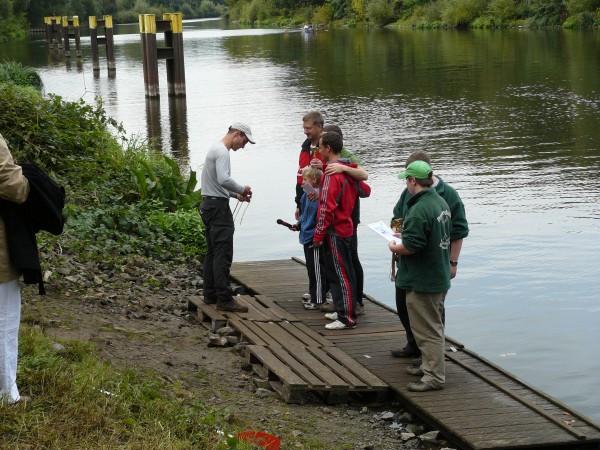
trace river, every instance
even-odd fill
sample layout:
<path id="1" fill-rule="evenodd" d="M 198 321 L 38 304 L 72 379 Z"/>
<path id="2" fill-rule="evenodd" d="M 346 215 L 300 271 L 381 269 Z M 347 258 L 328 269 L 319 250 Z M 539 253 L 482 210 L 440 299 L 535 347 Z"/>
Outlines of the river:
<path id="1" fill-rule="evenodd" d="M 108 113 L 122 123 L 131 135 L 155 137 L 155 146 L 199 171 L 209 146 L 221 138 L 231 122 L 244 121 L 251 125 L 257 144 L 232 154 L 233 178 L 253 187 L 254 199 L 236 218 L 235 260 L 277 259 L 303 255 L 296 235 L 276 224 L 276 219 L 293 220 L 294 176 L 303 135 L 301 118 L 308 110 L 322 110 L 327 122 L 341 125 L 347 147 L 355 152 L 369 172 L 373 195 L 362 203 L 362 224 L 359 228 L 359 249 L 366 276 L 365 292 L 393 307 L 393 285 L 389 280 L 390 255 L 385 241 L 365 225 L 381 220 L 387 222 L 404 185 L 396 177 L 409 153 L 420 148 L 430 152 L 435 172 L 457 189 L 466 207 L 470 228 L 447 300 L 447 331 L 448 335 L 600 423 L 600 178 L 600 31 L 536 30 L 431 31 L 343 29 L 304 34 L 295 30 L 229 28 L 220 21 L 190 21 L 183 24 L 187 99 L 168 99 L 164 61 L 160 63 L 161 99 L 145 100 L 138 25 L 116 26 L 116 77 L 108 78 L 102 49 L 100 77 L 93 77 L 89 38 L 82 38 L 83 59 L 68 61 L 57 52 L 48 50 L 41 36 L 22 43 L 0 43 L 0 59 L 14 59 L 38 69 L 48 93 L 91 102 L 99 95 Z"/>

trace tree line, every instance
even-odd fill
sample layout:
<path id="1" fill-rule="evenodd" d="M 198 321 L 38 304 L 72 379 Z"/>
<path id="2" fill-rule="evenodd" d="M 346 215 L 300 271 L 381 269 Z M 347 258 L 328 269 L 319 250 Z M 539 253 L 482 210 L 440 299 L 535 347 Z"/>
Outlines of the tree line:
<path id="1" fill-rule="evenodd" d="M 160 15 L 164 12 L 181 12 L 185 18 L 218 17 L 224 15 L 226 8 L 223 0 L 0 0 L 0 41 L 24 37 L 29 27 L 43 27 L 45 16 L 79 16 L 80 22 L 87 23 L 89 15 L 99 17 L 112 14 L 114 23 L 134 23 L 138 21 L 139 14 L 155 14 Z"/>
<path id="2" fill-rule="evenodd" d="M 568 28 L 579 28 L 600 26 L 600 0 L 299 0 L 226 0 L 229 19 L 248 23 L 277 22 L 281 25 L 305 23 L 328 24 L 338 21 L 351 26 L 364 24 L 377 26 L 394 25 L 421 28 L 464 28 L 468 27 L 485 28 L 560 26 Z"/>
<path id="3" fill-rule="evenodd" d="M 382 26 L 391 24 L 421 28 L 463 27 L 492 28 L 527 26 L 562 26 L 568 28 L 596 27 L 600 25 L 600 0 L 0 0 L 0 41 L 24 36 L 30 26 L 41 27 L 45 16 L 59 15 L 78 16 L 86 23 L 88 16 L 112 15 L 115 23 L 130 23 L 137 22 L 139 14 L 161 14 L 165 12 L 182 12 L 185 19 L 224 16 L 230 20 L 248 24 L 261 24 L 265 23 L 286 26 L 306 23 L 329 24 L 337 21 L 349 26 L 364 25 Z"/>

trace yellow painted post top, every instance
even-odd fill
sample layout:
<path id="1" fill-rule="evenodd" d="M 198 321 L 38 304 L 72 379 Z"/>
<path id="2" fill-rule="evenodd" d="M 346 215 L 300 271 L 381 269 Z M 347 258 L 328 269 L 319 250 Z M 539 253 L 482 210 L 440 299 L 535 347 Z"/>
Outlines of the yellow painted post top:
<path id="1" fill-rule="evenodd" d="M 47 16 L 45 17 L 44 18 L 44 22 L 47 26 L 48 25 L 52 24 L 52 21 L 53 17 Z"/>
<path id="2" fill-rule="evenodd" d="M 113 28 L 113 26 L 112 15 L 104 15 L 103 17 L 105 21 L 105 28 Z"/>
<path id="3" fill-rule="evenodd" d="M 68 17 L 66 16 L 62 16 L 62 25 L 63 27 L 67 27 L 69 26 L 68 21 Z"/>
<path id="4" fill-rule="evenodd" d="M 54 16 L 54 20 L 57 25 L 61 24 L 62 18 L 61 16 Z"/>
<path id="5" fill-rule="evenodd" d="M 164 13 L 163 16 L 163 20 L 170 20 L 170 27 L 172 32 L 175 33 L 182 33 L 182 13 Z"/>
<path id="6" fill-rule="evenodd" d="M 73 26 L 75 27 L 79 27 L 79 17 L 77 16 L 73 16 L 72 21 L 73 19 Z"/>
<path id="7" fill-rule="evenodd" d="M 154 14 L 140 14 L 139 17 L 140 33 L 152 34 L 156 34 L 156 19 Z"/>
<path id="8" fill-rule="evenodd" d="M 92 29 L 96 29 L 97 27 L 97 20 L 95 16 L 89 16 L 89 28 Z"/>

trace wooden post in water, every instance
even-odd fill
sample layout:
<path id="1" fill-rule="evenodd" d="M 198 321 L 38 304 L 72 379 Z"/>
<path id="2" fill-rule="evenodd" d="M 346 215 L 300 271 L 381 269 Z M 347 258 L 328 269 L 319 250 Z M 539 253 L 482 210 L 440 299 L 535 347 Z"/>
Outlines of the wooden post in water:
<path id="1" fill-rule="evenodd" d="M 82 56 L 81 50 L 80 35 L 80 29 L 79 20 L 78 16 L 73 16 L 73 17 L 70 21 L 73 27 L 73 35 L 75 39 L 76 51 L 76 56 L 79 58 L 83 57 Z"/>
<path id="2" fill-rule="evenodd" d="M 50 17 L 46 16 L 45 18 L 44 16 L 45 32 L 46 42 L 50 48 L 52 47 L 52 43 L 51 39 L 52 35 L 52 17 Z"/>
<path id="3" fill-rule="evenodd" d="M 54 28 L 54 35 L 56 38 L 57 48 L 63 48 L 62 45 L 62 17 L 60 16 L 54 16 L 54 23 L 56 24 Z"/>
<path id="4" fill-rule="evenodd" d="M 80 31 L 79 24 L 79 20 L 78 16 L 74 16 L 70 19 L 66 16 L 62 16 L 62 29 L 64 44 L 64 56 L 70 59 L 70 40 L 72 36 L 75 40 L 76 52 L 76 56 L 81 59 Z"/>
<path id="5" fill-rule="evenodd" d="M 168 96 L 174 96 L 185 97 L 185 75 L 183 53 L 182 18 L 182 13 L 163 14 L 163 20 L 157 21 L 154 14 L 145 14 L 139 16 L 140 31 L 142 43 L 142 51 L 145 91 L 147 97 L 159 97 L 158 59 L 167 59 Z M 165 39 L 166 47 L 157 48 L 156 41 L 156 31 L 161 31 L 165 33 Z"/>
<path id="6" fill-rule="evenodd" d="M 109 77 L 114 77 L 116 70 L 114 51 L 114 38 L 112 16 L 106 14 L 103 19 L 97 20 L 95 16 L 89 16 L 90 40 L 91 38 L 92 58 L 94 76 L 99 76 L 100 67 L 99 62 L 99 53 L 98 46 L 101 44 L 106 46 L 107 61 Z M 101 37 L 98 37 L 98 27 L 103 25 L 105 36 Z"/>
<path id="7" fill-rule="evenodd" d="M 103 18 L 105 30 L 106 42 L 107 55 L 109 76 L 114 76 L 114 72 L 116 71 L 116 67 L 114 51 L 114 31 L 113 26 L 112 15 L 104 15 Z"/>
<path id="8" fill-rule="evenodd" d="M 62 16 L 51 16 L 47 17 L 49 24 L 49 32 L 50 36 L 49 41 L 49 48 L 57 48 L 62 49 Z"/>
<path id="9" fill-rule="evenodd" d="M 185 97 L 186 93 L 183 44 L 182 23 L 182 13 L 167 13 L 163 15 L 163 20 L 168 20 L 170 23 L 170 29 L 165 32 L 165 46 L 172 49 L 170 56 L 165 56 L 166 61 L 168 88 L 168 96 Z"/>
<path id="10" fill-rule="evenodd" d="M 156 40 L 156 20 L 154 14 L 143 14 L 139 16 L 139 21 L 142 49 L 143 71 L 144 76 L 145 92 L 146 97 L 159 97 L 159 87 L 158 66 Z"/>

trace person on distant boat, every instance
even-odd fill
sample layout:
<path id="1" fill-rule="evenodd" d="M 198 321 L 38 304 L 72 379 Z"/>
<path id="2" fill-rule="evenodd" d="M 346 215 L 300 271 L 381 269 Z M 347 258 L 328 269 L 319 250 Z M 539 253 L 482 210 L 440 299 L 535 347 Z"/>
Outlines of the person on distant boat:
<path id="1" fill-rule="evenodd" d="M 450 259 L 450 268 L 451 278 L 455 278 L 460 255 L 464 238 L 468 236 L 469 230 L 464 205 L 458 193 L 440 177 L 433 174 L 434 183 L 432 187 L 446 202 L 450 208 L 452 220 Z M 395 292 L 397 313 L 403 326 L 406 331 L 407 343 L 404 348 L 391 351 L 392 356 L 400 358 L 420 357 L 421 353 L 417 345 L 411 329 L 410 321 L 406 303 L 406 290 L 396 287 Z M 402 222 L 408 211 L 407 203 L 411 197 L 409 190 L 405 188 L 393 210 L 392 229 L 396 221 Z M 405 167 L 415 161 L 423 161 L 431 165 L 430 156 L 426 151 L 420 150 L 412 153 L 407 159 Z M 441 318 L 445 319 L 445 315 Z"/>
<path id="2" fill-rule="evenodd" d="M 445 383 L 443 301 L 445 294 L 450 287 L 450 269 L 451 215 L 449 206 L 433 188 L 433 171 L 425 161 L 413 161 L 397 177 L 406 181 L 406 186 L 412 197 L 407 201 L 408 211 L 403 221 L 401 239 L 400 243 L 390 242 L 389 247 L 392 252 L 399 255 L 399 268 L 396 278 L 396 286 L 406 291 L 406 301 L 413 333 L 422 357 L 421 366 L 407 366 L 408 374 L 422 377 L 418 382 L 408 383 L 409 391 L 424 392 L 443 389 Z"/>

